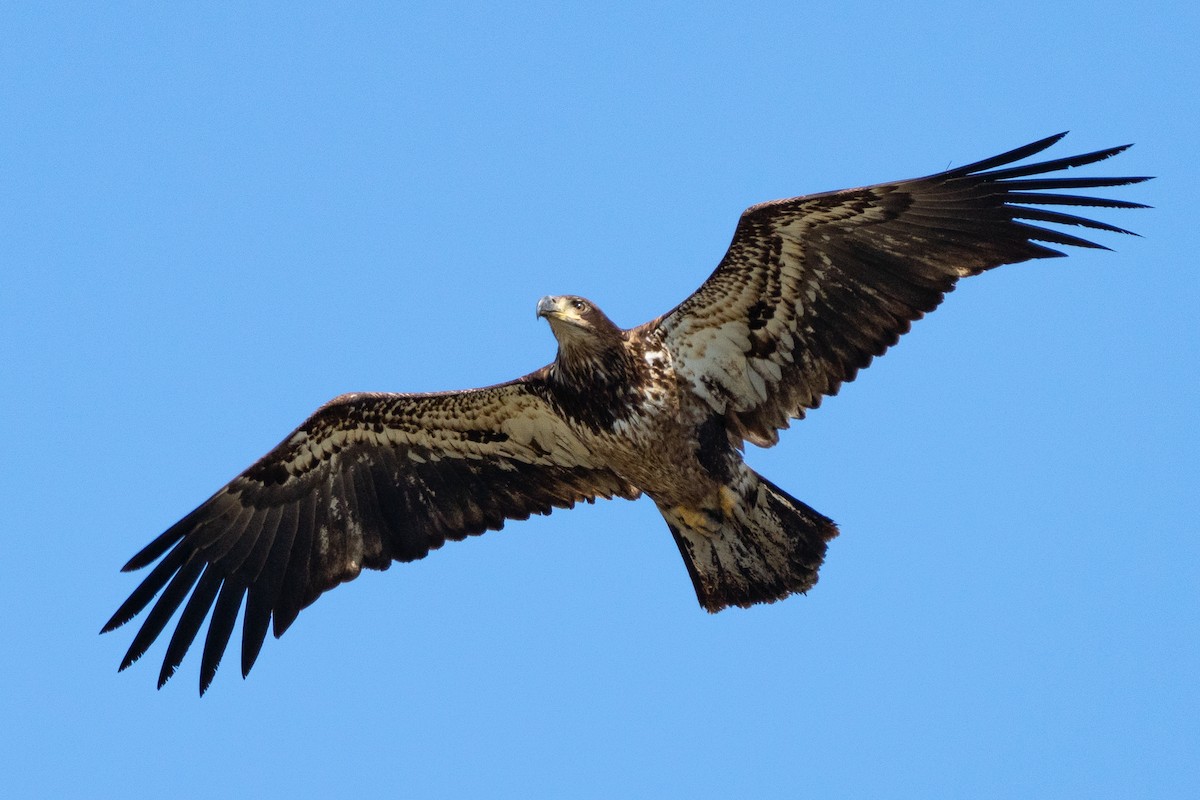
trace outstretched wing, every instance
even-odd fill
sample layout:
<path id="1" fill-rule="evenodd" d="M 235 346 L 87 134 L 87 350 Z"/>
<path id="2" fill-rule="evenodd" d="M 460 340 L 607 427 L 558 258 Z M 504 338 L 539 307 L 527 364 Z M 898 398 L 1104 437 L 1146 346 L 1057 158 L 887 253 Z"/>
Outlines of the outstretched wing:
<path id="1" fill-rule="evenodd" d="M 1005 264 L 1064 255 L 1043 243 L 1095 248 L 1101 245 L 1029 222 L 1047 222 L 1129 233 L 1112 225 L 1034 206 L 1145 207 L 1132 202 L 1042 191 L 1127 185 L 1147 179 L 1142 177 L 1102 178 L 1040 177 L 1048 173 L 1097 162 L 1123 151 L 1125 146 L 1030 165 L 996 169 L 1044 150 L 1066 135 L 1059 134 L 989 159 L 924 178 L 776 201 L 753 206 L 742 214 L 726 257 L 702 286 L 678 307 L 649 326 L 658 326 L 675 360 L 676 368 L 717 413 L 724 414 L 732 432 L 759 445 L 772 445 L 790 418 L 800 418 L 897 341 L 915 320 L 936 307 L 959 279 Z"/>
<path id="2" fill-rule="evenodd" d="M 201 664 L 201 694 L 211 682 L 245 599 L 242 641 L 242 674 L 246 676 L 256 659 L 272 620 L 276 638 L 322 593 L 357 576 L 363 568 L 386 569 L 392 561 L 418 560 L 447 541 L 501 528 L 506 519 L 523 519 L 597 497 L 637 497 L 638 490 L 595 461 L 545 398 L 543 378 L 537 373 L 517 381 L 477 390 L 434 394 L 358 394 L 341 396 L 321 408 L 282 443 L 136 555 L 123 569 L 135 570 L 162 559 L 104 627 L 105 633 L 129 621 L 158 596 L 120 666 L 124 669 L 143 655 L 182 604 L 184 608 L 166 651 L 158 686 L 173 674 L 212 608 Z"/>

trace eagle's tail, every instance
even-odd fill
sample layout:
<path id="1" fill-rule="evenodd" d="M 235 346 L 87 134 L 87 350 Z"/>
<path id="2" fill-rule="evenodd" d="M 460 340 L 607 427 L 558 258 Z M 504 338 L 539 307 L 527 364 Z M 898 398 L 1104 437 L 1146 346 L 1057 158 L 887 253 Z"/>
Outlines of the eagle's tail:
<path id="1" fill-rule="evenodd" d="M 816 583 L 828 542 L 839 533 L 834 522 L 792 497 L 745 466 L 735 487 L 722 487 L 711 502 L 698 509 L 659 506 L 684 559 L 701 605 L 711 613 L 733 605 L 747 607 L 755 603 L 772 602 L 798 592 L 805 592 Z"/>

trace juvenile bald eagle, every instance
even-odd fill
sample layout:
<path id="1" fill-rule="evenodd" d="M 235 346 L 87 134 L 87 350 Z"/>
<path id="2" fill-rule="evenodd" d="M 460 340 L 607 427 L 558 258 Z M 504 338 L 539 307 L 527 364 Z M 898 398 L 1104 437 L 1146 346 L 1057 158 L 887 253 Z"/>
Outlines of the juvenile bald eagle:
<path id="1" fill-rule="evenodd" d="M 750 469 L 740 456 L 744 442 L 773 446 L 781 429 L 816 407 L 941 302 L 958 280 L 1004 264 L 1064 255 L 1048 245 L 1100 247 L 1088 240 L 1031 223 L 1056 223 L 1128 234 L 1121 228 L 1037 206 L 1143 207 L 1139 203 L 1056 193 L 1065 190 L 1127 185 L 1146 178 L 1043 177 L 1111 157 L 1125 146 L 1023 166 L 1007 166 L 1054 145 L 1063 133 L 976 163 L 922 178 L 765 203 L 744 211 L 723 261 L 699 289 L 675 309 L 640 326 L 622 330 L 589 301 L 577 296 L 543 297 L 536 306 L 558 341 L 554 362 L 515 381 L 479 389 L 431 394 L 346 394 L 324 405 L 278 446 L 138 553 L 124 567 L 128 572 L 159 562 L 102 629 L 110 632 L 153 604 L 119 668 L 124 669 L 142 656 L 182 605 L 182 612 L 167 646 L 158 686 L 171 677 L 211 611 L 201 659 L 200 690 L 208 688 L 244 604 L 241 669 L 248 674 L 272 625 L 278 638 L 319 595 L 369 569 L 421 558 L 446 543 L 594 498 L 649 496 L 658 506 L 685 562 L 700 604 L 709 611 L 773 601 L 812 588 L 836 525 Z"/>

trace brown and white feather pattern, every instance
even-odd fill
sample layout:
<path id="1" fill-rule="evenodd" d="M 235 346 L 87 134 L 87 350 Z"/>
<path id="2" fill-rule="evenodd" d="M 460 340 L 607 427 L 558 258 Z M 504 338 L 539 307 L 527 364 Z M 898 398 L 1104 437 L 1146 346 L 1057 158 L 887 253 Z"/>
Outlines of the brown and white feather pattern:
<path id="1" fill-rule="evenodd" d="M 212 680 L 244 599 L 242 674 L 252 667 L 273 618 L 274 635 L 280 636 L 301 610 L 324 592 L 357 576 L 363 568 L 386 569 L 392 561 L 418 560 L 447 541 L 502 528 L 506 519 L 523 519 L 599 497 L 636 498 L 640 491 L 597 462 L 547 398 L 544 370 L 517 381 L 478 390 L 432 394 L 354 394 L 341 396 L 321 408 L 287 439 L 136 555 L 124 568 L 131 571 L 163 558 L 104 628 L 110 630 L 133 618 L 163 591 L 128 650 L 122 669 L 141 656 L 191 592 L 164 659 L 159 685 L 171 676 L 212 608 L 201 668 L 201 690 Z"/>
<path id="2" fill-rule="evenodd" d="M 790 418 L 800 418 L 897 341 L 913 322 L 936 307 L 959 279 L 1005 264 L 1064 254 L 1038 242 L 1098 248 L 1084 239 L 1022 221 L 1050 222 L 1128 233 L 1108 224 L 1028 205 L 1082 205 L 1130 208 L 1140 203 L 1040 192 L 1044 190 L 1117 186 L 1145 178 L 1051 178 L 1029 177 L 1104 160 L 1125 147 L 1009 169 L 993 169 L 1035 154 L 1061 139 L 1062 133 L 987 160 L 923 178 L 771 202 L 751 207 L 742 215 L 725 258 L 698 291 L 658 322 L 681 374 L 715 411 L 726 416 L 733 432 L 759 445 L 772 445 Z"/>

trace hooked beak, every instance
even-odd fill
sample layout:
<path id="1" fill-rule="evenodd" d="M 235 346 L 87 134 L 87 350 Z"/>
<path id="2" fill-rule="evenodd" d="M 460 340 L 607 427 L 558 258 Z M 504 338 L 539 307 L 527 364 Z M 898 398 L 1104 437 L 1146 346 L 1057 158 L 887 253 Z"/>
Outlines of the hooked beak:
<path id="1" fill-rule="evenodd" d="M 537 305 L 536 316 L 540 318 L 544 317 L 548 318 L 553 316 L 557 316 L 561 313 L 560 308 L 560 298 L 555 296 L 544 296 L 539 300 Z"/>

